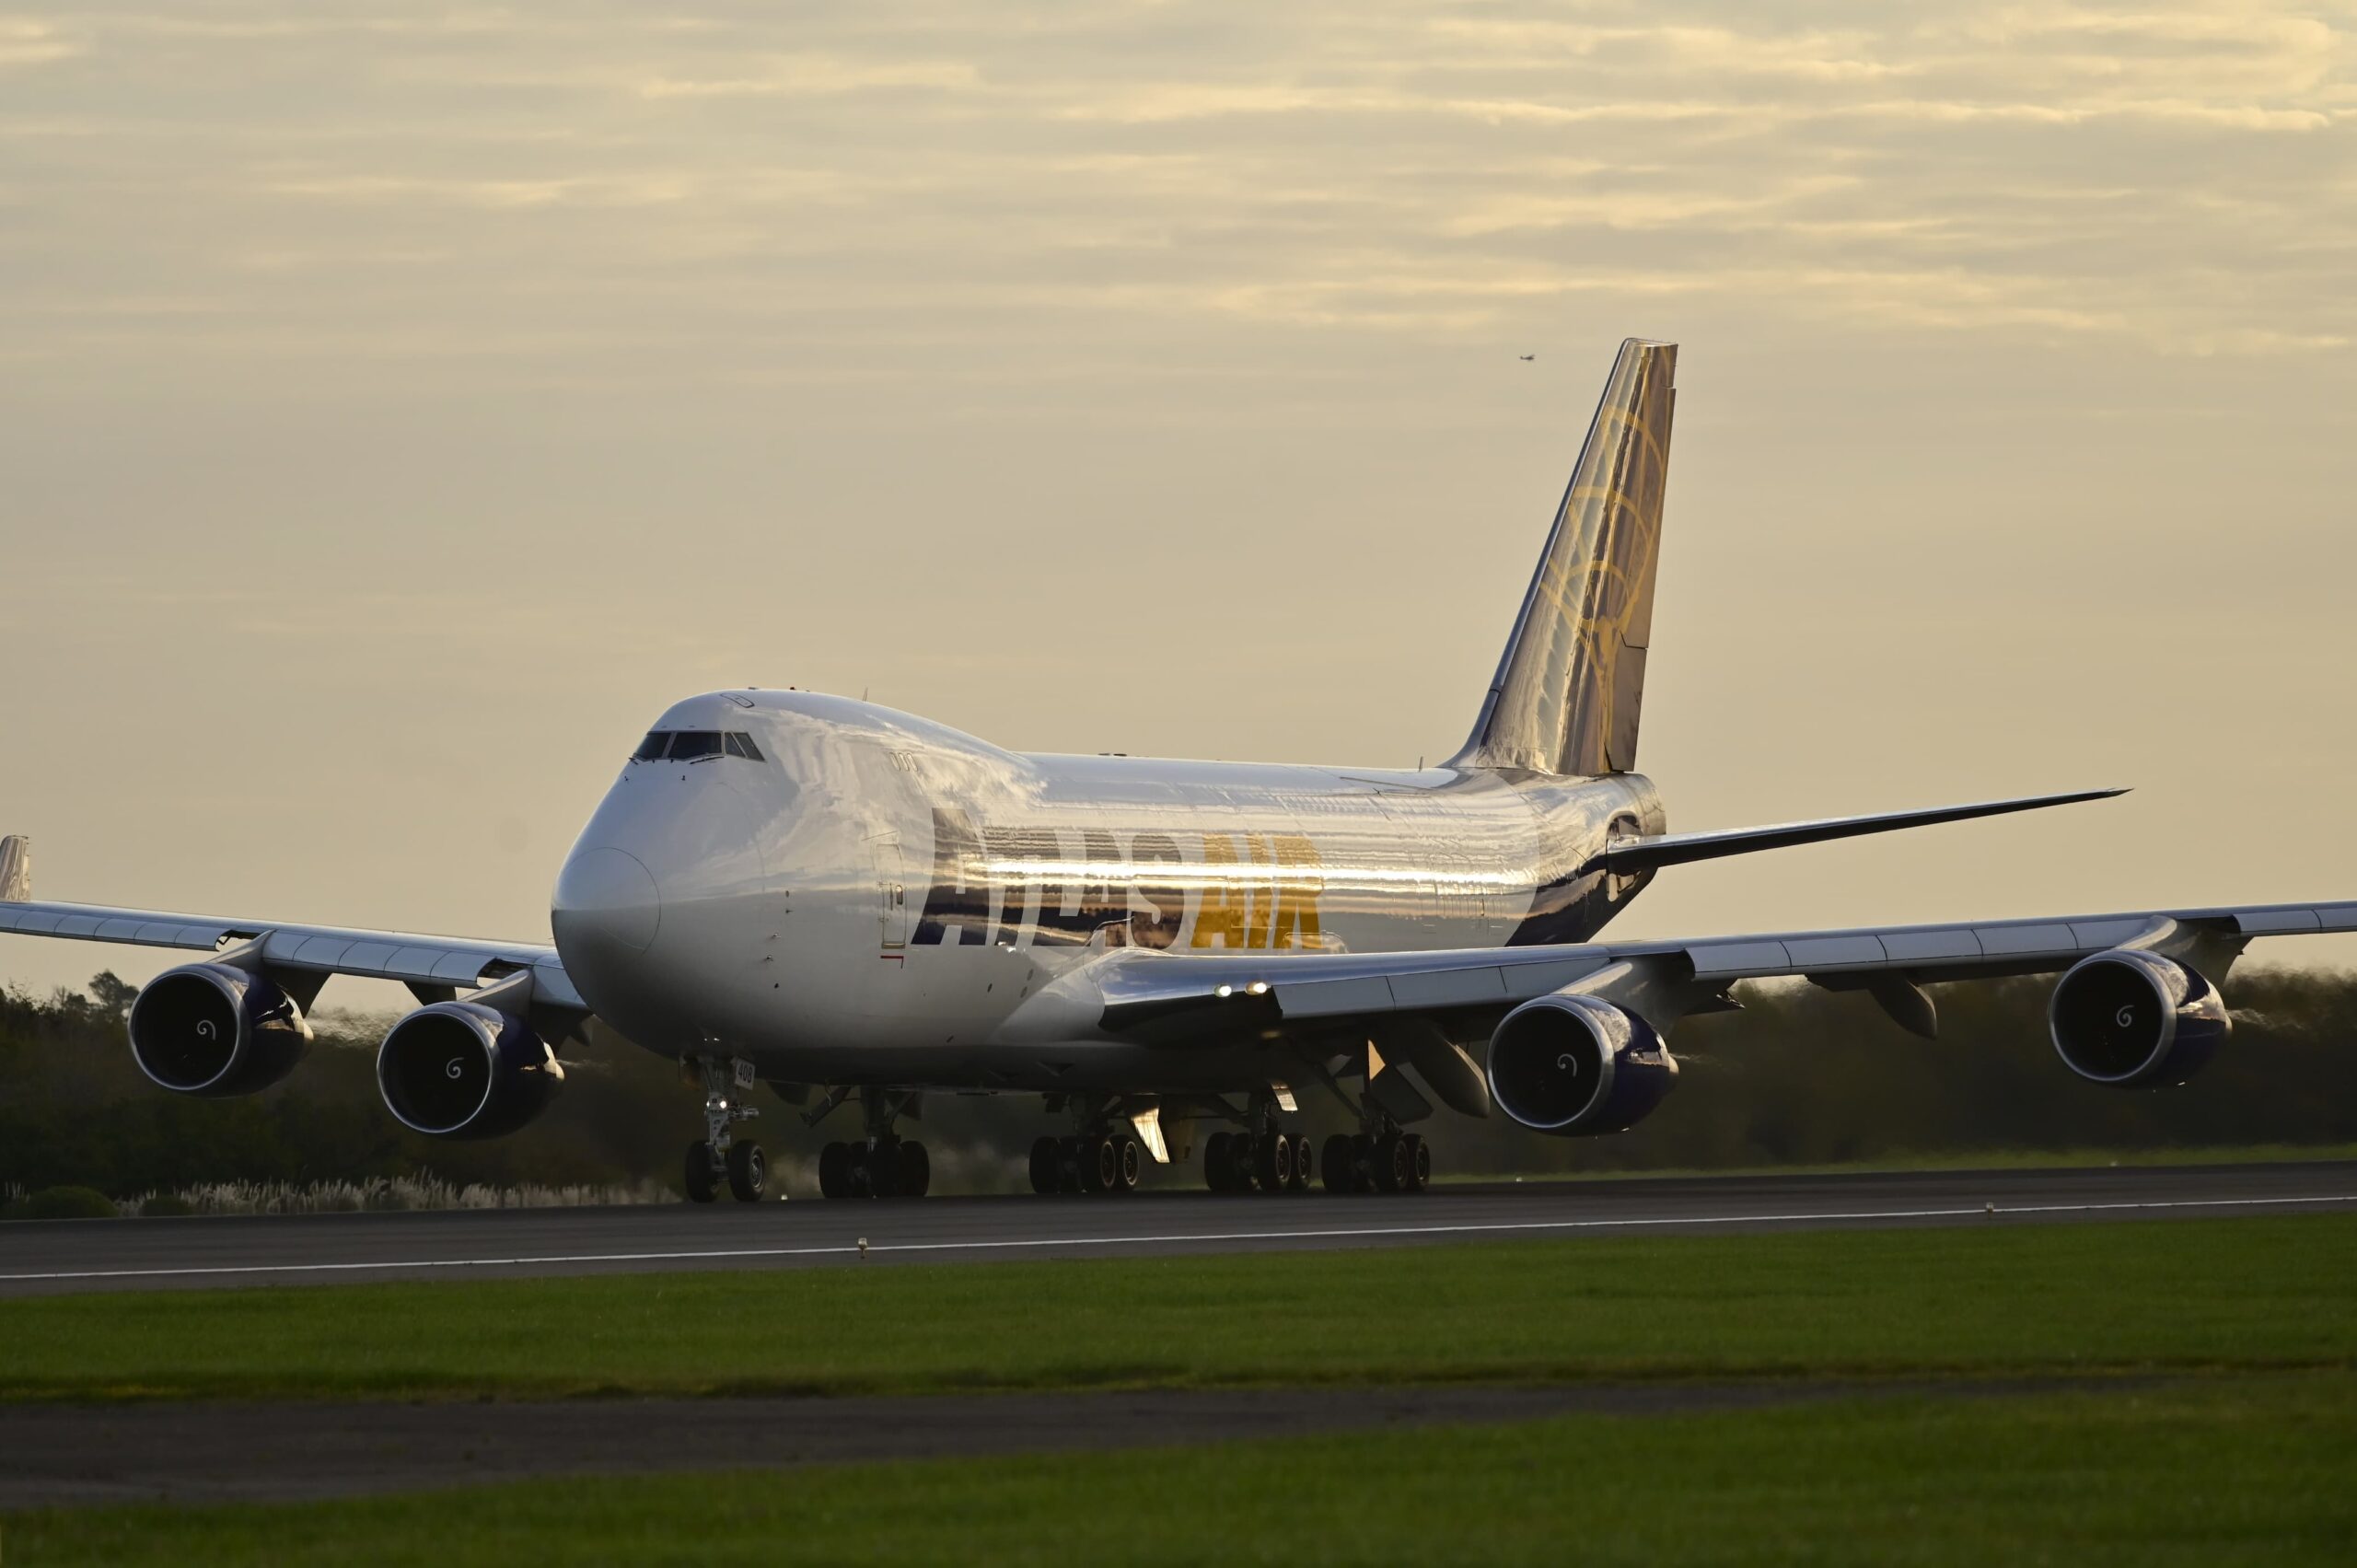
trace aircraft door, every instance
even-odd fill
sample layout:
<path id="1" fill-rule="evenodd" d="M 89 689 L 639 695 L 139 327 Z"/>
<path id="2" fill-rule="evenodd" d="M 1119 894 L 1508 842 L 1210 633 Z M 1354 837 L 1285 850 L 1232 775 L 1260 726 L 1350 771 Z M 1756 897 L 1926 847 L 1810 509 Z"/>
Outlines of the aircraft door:
<path id="1" fill-rule="evenodd" d="M 889 953 L 900 952 L 907 947 L 909 925 L 908 890 L 906 887 L 900 843 L 896 838 L 880 838 L 870 841 L 875 867 L 881 951 Z"/>

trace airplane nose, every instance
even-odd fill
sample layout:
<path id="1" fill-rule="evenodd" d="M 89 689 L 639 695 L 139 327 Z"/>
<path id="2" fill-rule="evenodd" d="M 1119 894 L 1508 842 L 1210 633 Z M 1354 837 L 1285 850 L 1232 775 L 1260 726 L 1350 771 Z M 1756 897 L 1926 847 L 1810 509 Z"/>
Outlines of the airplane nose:
<path id="1" fill-rule="evenodd" d="M 641 860 L 621 849 L 597 846 L 572 854 L 562 869 L 552 899 L 552 921 L 560 948 L 586 940 L 644 953 L 652 946 L 660 923 L 662 907 L 656 882 Z"/>

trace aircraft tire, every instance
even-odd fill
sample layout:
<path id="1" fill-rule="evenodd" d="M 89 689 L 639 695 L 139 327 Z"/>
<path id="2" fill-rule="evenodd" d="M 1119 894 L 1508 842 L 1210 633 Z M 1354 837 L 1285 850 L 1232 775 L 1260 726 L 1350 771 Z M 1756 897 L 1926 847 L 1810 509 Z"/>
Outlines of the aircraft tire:
<path id="1" fill-rule="evenodd" d="M 921 1142 L 908 1141 L 900 1144 L 899 1155 L 898 1178 L 895 1188 L 899 1195 L 920 1199 L 927 1194 L 930 1182 L 930 1164 L 928 1152 Z"/>
<path id="2" fill-rule="evenodd" d="M 1110 1190 L 1118 1177 L 1118 1156 L 1111 1139 L 1100 1134 L 1088 1134 L 1080 1139 L 1077 1164 L 1081 1188 L 1084 1192 L 1096 1195 Z"/>
<path id="3" fill-rule="evenodd" d="M 1429 1186 L 1431 1172 L 1431 1156 L 1428 1144 L 1420 1135 L 1407 1134 L 1407 1141 L 1411 1146 L 1411 1183 L 1407 1190 L 1418 1193 L 1425 1191 Z"/>
<path id="4" fill-rule="evenodd" d="M 766 1185 L 766 1158 L 759 1144 L 749 1141 L 732 1144 L 726 1157 L 727 1179 L 732 1195 L 739 1202 L 758 1202 L 764 1197 Z"/>
<path id="5" fill-rule="evenodd" d="M 1059 1190 L 1061 1170 L 1060 1150 L 1057 1139 L 1047 1134 L 1035 1139 L 1029 1156 L 1028 1175 L 1033 1192 L 1042 1195 L 1051 1195 Z"/>
<path id="6" fill-rule="evenodd" d="M 1374 1174 L 1376 1190 L 1385 1193 L 1395 1193 L 1403 1191 L 1403 1178 L 1413 1169 L 1401 1137 L 1393 1133 L 1377 1141 L 1374 1152 Z"/>
<path id="7" fill-rule="evenodd" d="M 1115 1138 L 1115 1181 L 1110 1191 L 1120 1193 L 1134 1192 L 1139 1186 L 1144 1166 L 1144 1153 L 1141 1144 L 1135 1137 L 1124 1134 Z"/>
<path id="8" fill-rule="evenodd" d="M 1294 1139 L 1294 1157 L 1292 1173 L 1286 1191 L 1296 1193 L 1307 1191 L 1313 1174 L 1312 1144 L 1308 1135 L 1305 1133 Z"/>
<path id="9" fill-rule="evenodd" d="M 822 1148 L 819 1163 L 819 1182 L 822 1197 L 832 1200 L 845 1199 L 850 1195 L 850 1169 L 852 1150 L 844 1144 L 838 1141 L 829 1143 Z"/>
<path id="10" fill-rule="evenodd" d="M 1260 1191 L 1266 1193 L 1274 1193 L 1282 1191 L 1290 1183 L 1292 1172 L 1292 1140 L 1281 1132 L 1254 1140 L 1253 1177 Z"/>
<path id="11" fill-rule="evenodd" d="M 1223 1131 L 1213 1133 L 1206 1142 L 1203 1159 L 1204 1176 L 1208 1189 L 1214 1193 L 1224 1193 L 1229 1191 L 1228 1176 L 1231 1156 L 1232 1133 Z"/>
<path id="12" fill-rule="evenodd" d="M 1353 1140 L 1350 1134 L 1337 1132 L 1327 1137 L 1322 1153 L 1322 1179 L 1327 1192 L 1338 1194 L 1349 1194 L 1357 1191 Z"/>
<path id="13" fill-rule="evenodd" d="M 709 1143 L 700 1141 L 690 1145 L 684 1164 L 684 1189 L 689 1201 L 698 1203 L 710 1203 L 716 1198 L 718 1191 L 717 1167 L 719 1164 Z"/>
<path id="14" fill-rule="evenodd" d="M 1353 1191 L 1362 1194 L 1378 1191 L 1376 1178 L 1378 1140 L 1369 1134 L 1362 1132 L 1352 1136 Z"/>

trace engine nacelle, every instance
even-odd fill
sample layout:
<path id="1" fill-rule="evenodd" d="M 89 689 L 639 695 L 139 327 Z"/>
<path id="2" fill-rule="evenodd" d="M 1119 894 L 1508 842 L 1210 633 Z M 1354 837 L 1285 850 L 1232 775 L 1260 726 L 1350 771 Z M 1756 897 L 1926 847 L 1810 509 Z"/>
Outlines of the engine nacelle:
<path id="1" fill-rule="evenodd" d="M 386 1036 L 377 1056 L 377 1077 L 386 1107 L 406 1128 L 437 1137 L 474 1139 L 505 1135 L 533 1121 L 553 1100 L 564 1075 L 556 1055 L 523 1018 L 475 1003 L 451 1000 L 430 1005 L 405 1015 Z"/>
<path id="2" fill-rule="evenodd" d="M 2124 948 L 2096 954 L 2081 961 L 2057 983 L 2049 1003 L 2049 1031 L 2059 1056 L 2073 1072 L 2093 1082 L 2119 1087 L 2180 1085 L 2207 1062 L 2230 1031 L 2230 1019 L 2222 997 L 2202 975 L 2183 964 L 2151 952 Z"/>
<path id="3" fill-rule="evenodd" d="M 175 968 L 155 978 L 137 994 L 129 1014 L 128 1031 L 134 1062 L 150 1080 L 169 1091 L 212 1098 L 253 1094 L 284 1079 L 308 1051 L 313 1035 L 299 1005 L 271 980 L 227 964 L 200 963 Z"/>
<path id="4" fill-rule="evenodd" d="M 1675 1086 L 1678 1065 L 1655 1030 L 1642 1019 L 1611 1004 L 1589 995 L 1559 993 L 1526 1003 L 1508 1014 L 1493 1033 L 1488 1050 L 1487 1076 L 1493 1101 L 1515 1121 L 1537 1131 L 1568 1136 L 1625 1132 L 1653 1111 Z"/>

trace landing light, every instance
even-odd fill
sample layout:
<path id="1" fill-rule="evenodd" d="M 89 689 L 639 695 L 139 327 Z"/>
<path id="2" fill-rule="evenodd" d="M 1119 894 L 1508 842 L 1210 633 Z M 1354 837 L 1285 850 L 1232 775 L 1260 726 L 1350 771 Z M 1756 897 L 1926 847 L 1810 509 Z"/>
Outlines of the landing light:
<path id="1" fill-rule="evenodd" d="M 1248 993 L 1254 996 L 1265 995 L 1271 989 L 1269 983 L 1264 981 L 1256 981 L 1248 984 L 1247 988 Z"/>
<path id="2" fill-rule="evenodd" d="M 1215 987 L 1214 994 L 1218 997 L 1224 999 L 1233 995 L 1234 987 L 1225 982 Z"/>

